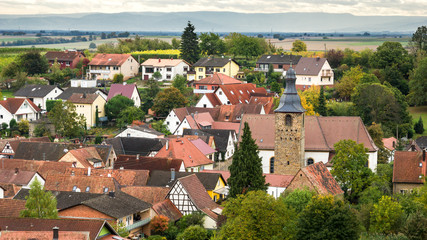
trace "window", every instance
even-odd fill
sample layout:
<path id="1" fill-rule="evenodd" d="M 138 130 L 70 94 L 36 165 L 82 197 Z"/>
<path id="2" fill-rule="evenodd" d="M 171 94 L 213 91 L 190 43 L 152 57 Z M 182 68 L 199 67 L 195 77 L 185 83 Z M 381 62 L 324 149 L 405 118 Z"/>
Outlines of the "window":
<path id="1" fill-rule="evenodd" d="M 220 72 L 221 69 L 220 68 L 216 68 L 216 72 Z"/>
<path id="2" fill-rule="evenodd" d="M 307 166 L 310 165 L 314 164 L 314 160 L 311 158 L 310 157 L 307 161 Z"/>
<path id="3" fill-rule="evenodd" d="M 120 68 L 118 66 L 114 66 L 113 69 L 114 70 L 118 70 Z"/>
<path id="4" fill-rule="evenodd" d="M 85 191 L 88 192 L 90 191 L 90 187 L 88 186 L 87 186 Z"/>
<path id="5" fill-rule="evenodd" d="M 226 72 L 226 70 L 227 69 L 223 68 L 223 72 Z"/>
<path id="6" fill-rule="evenodd" d="M 203 104 L 203 107 L 206 108 L 207 108 L 207 104 Z"/>
<path id="7" fill-rule="evenodd" d="M 166 68 L 166 69 L 167 72 L 171 72 L 172 70 L 172 68 Z"/>
<path id="8" fill-rule="evenodd" d="M 184 72 L 188 71 L 188 67 L 183 67 L 183 70 Z"/>
<path id="9" fill-rule="evenodd" d="M 104 187 L 104 191 L 102 192 L 107 193 L 108 193 L 109 188 L 108 187 Z"/>
<path id="10" fill-rule="evenodd" d="M 170 79 L 169 80 L 171 79 L 171 75 L 167 74 L 169 75 L 166 75 L 166 79 Z"/>
<path id="11" fill-rule="evenodd" d="M 270 173 L 274 173 L 274 163 L 275 159 L 276 158 L 272 157 L 270 159 Z"/>
<path id="12" fill-rule="evenodd" d="M 311 82 L 311 77 L 310 78 L 309 76 L 308 81 Z"/>
<path id="13" fill-rule="evenodd" d="M 167 120 L 167 125 L 169 125 L 169 122 Z"/>
<path id="14" fill-rule="evenodd" d="M 154 73 L 154 68 L 145 68 L 145 72 L 148 73 Z"/>
<path id="15" fill-rule="evenodd" d="M 222 95 L 222 91 L 219 91 L 218 94 L 221 95 Z"/>
<path id="16" fill-rule="evenodd" d="M 198 68 L 199 73 L 200 72 L 203 72 L 203 68 Z"/>
<path id="17" fill-rule="evenodd" d="M 283 65 L 279 64 L 278 67 L 278 69 L 283 69 Z"/>
<path id="18" fill-rule="evenodd" d="M 106 66 L 106 70 L 109 70 L 110 67 L 108 66 Z"/>
<path id="19" fill-rule="evenodd" d="M 74 184 L 72 191 L 75 192 L 76 192 L 77 188 L 76 184 L 75 186 Z"/>
<path id="20" fill-rule="evenodd" d="M 132 216 L 127 216 L 126 219 L 126 226 L 129 226 L 132 219 Z"/>
<path id="21" fill-rule="evenodd" d="M 290 115 L 286 115 L 285 120 L 285 125 L 288 126 L 292 126 L 292 117 Z"/>
<path id="22" fill-rule="evenodd" d="M 0 119 L 3 119 L 3 115 L 0 115 Z"/>
<path id="23" fill-rule="evenodd" d="M 204 77 L 202 76 L 197 77 L 200 79 L 201 79 Z"/>
<path id="24" fill-rule="evenodd" d="M 218 201 L 217 200 L 217 196 L 215 194 L 214 198 L 214 202 Z"/>

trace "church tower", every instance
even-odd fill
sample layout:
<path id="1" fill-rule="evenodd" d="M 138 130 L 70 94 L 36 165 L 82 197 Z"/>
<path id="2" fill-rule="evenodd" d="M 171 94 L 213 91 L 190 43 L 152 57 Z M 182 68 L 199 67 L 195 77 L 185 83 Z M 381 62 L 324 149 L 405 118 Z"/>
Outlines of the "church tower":
<path id="1" fill-rule="evenodd" d="M 304 166 L 305 143 L 304 122 L 304 114 L 305 110 L 301 104 L 301 100 L 298 94 L 295 86 L 296 82 L 296 74 L 293 68 L 291 66 L 286 73 L 285 79 L 286 81 L 286 87 L 283 95 L 281 96 L 278 108 L 274 111 L 275 115 L 275 136 L 274 161 L 270 164 L 273 164 L 274 168 L 273 172 L 279 174 L 286 174 L 293 175 Z"/>

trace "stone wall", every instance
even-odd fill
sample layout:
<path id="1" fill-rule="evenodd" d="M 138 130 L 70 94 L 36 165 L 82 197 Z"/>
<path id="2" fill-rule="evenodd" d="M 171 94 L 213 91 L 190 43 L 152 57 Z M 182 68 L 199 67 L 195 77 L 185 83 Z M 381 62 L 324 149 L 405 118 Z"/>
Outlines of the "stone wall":
<path id="1" fill-rule="evenodd" d="M 305 166 L 304 161 L 305 144 L 304 121 L 304 113 L 275 113 L 275 160 L 274 173 L 279 174 L 284 174 L 295 175 L 301 168 Z M 286 119 L 287 115 L 291 117 L 291 124 L 286 124 Z"/>

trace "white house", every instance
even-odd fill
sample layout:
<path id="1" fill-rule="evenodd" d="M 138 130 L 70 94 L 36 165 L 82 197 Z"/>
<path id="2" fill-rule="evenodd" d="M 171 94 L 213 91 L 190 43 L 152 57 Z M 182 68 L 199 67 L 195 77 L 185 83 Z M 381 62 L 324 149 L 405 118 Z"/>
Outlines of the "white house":
<path id="1" fill-rule="evenodd" d="M 138 74 L 139 70 L 139 64 L 137 60 L 130 54 L 98 54 L 88 63 L 89 69 L 87 72 L 87 78 L 90 79 L 104 80 L 108 79 L 112 80 L 116 74 L 121 74 L 124 76 L 124 80 L 134 77 Z"/>
<path id="2" fill-rule="evenodd" d="M 326 58 L 312 58 L 302 57 L 299 61 L 295 68 L 296 76 L 297 80 L 296 81 L 296 88 L 300 90 L 304 90 L 308 88 L 313 85 L 318 86 L 334 86 L 334 75 L 333 71 Z"/>
<path id="3" fill-rule="evenodd" d="M 5 123 L 9 124 L 12 118 L 18 122 L 23 119 L 29 120 L 30 121 L 40 119 L 41 109 L 37 106 L 30 100 L 25 98 L 9 98 L 0 102 L 0 123 Z"/>
<path id="4" fill-rule="evenodd" d="M 180 59 L 158 59 L 150 58 L 141 64 L 142 68 L 142 80 L 147 80 L 151 78 L 155 72 L 159 72 L 161 74 L 161 78 L 158 79 L 159 82 L 164 80 L 168 81 L 172 81 L 176 75 L 180 75 L 184 76 L 190 68 L 190 64 L 184 60 Z"/>
<path id="5" fill-rule="evenodd" d="M 335 154 L 334 144 L 341 140 L 345 140 L 349 139 L 359 143 L 363 143 L 364 147 L 368 149 L 368 166 L 374 172 L 377 166 L 378 154 L 378 149 L 371 138 L 360 117 L 350 117 L 344 116 L 332 117 L 304 116 L 305 149 L 304 160 L 305 166 L 318 162 L 323 162 L 329 169 L 332 165 L 331 160 Z M 243 116 L 242 122 L 248 122 L 252 135 L 256 142 L 259 148 L 259 155 L 262 159 L 263 173 L 274 173 L 275 151 L 274 153 L 275 143 L 275 114 L 263 115 L 248 114 Z M 239 141 L 241 138 L 244 124 L 241 124 L 239 135 Z"/>
<path id="6" fill-rule="evenodd" d="M 141 99 L 136 85 L 134 84 L 129 84 L 123 83 L 125 84 L 112 84 L 108 93 L 107 101 L 108 101 L 112 98 L 117 95 L 121 95 L 126 97 L 134 101 L 134 106 L 139 107 L 141 106 Z"/>
<path id="7" fill-rule="evenodd" d="M 89 79 L 71 79 L 71 87 L 75 87 L 90 88 L 96 88 L 97 86 L 97 80 Z"/>
<path id="8" fill-rule="evenodd" d="M 14 94 L 15 98 L 27 98 L 31 100 L 35 105 L 44 110 L 46 110 L 46 101 L 49 100 L 55 100 L 63 91 L 62 89 L 57 86 L 51 85 L 28 85 L 24 87 L 23 87 L 16 92 Z"/>
<path id="9" fill-rule="evenodd" d="M 164 136 L 164 134 L 157 131 L 151 128 L 150 129 L 147 125 L 144 125 L 140 126 L 127 126 L 127 128 L 115 136 L 116 137 L 130 137 L 149 138 L 163 138 Z"/>
<path id="10" fill-rule="evenodd" d="M 219 112 L 220 109 L 209 108 L 189 107 L 185 107 L 181 108 L 177 108 L 172 110 L 171 111 L 168 115 L 165 120 L 165 123 L 168 129 L 171 133 L 175 133 L 177 129 L 188 115 L 196 115 L 199 113 L 203 113 L 208 112 L 213 116 L 217 116 Z"/>

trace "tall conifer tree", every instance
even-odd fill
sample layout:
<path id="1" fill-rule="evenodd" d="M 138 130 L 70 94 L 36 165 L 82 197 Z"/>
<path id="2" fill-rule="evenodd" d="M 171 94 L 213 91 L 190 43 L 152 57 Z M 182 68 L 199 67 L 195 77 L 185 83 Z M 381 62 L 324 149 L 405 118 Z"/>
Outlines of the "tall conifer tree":
<path id="1" fill-rule="evenodd" d="M 258 154 L 258 147 L 255 142 L 251 135 L 251 132 L 248 123 L 245 122 L 243 131 L 242 140 L 238 146 L 237 145 L 236 151 L 233 157 L 232 163 L 229 168 L 230 172 L 230 177 L 228 181 L 230 188 L 230 197 L 235 197 L 239 194 L 243 194 L 253 190 L 266 190 L 267 186 L 265 182 L 265 176 L 263 176 L 262 165 L 262 160 Z"/>
<path id="2" fill-rule="evenodd" d="M 318 103 L 317 112 L 322 116 L 327 116 L 326 100 L 325 98 L 323 85 L 320 90 L 319 98 Z"/>
<path id="3" fill-rule="evenodd" d="M 183 33 L 181 37 L 181 45 L 180 47 L 181 53 L 180 57 L 191 64 L 193 64 L 198 61 L 199 57 L 200 51 L 198 43 L 198 39 L 197 35 L 194 31 L 195 29 L 194 24 L 193 26 L 189 20 L 188 24 Z"/>

